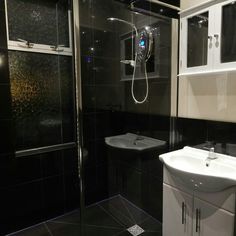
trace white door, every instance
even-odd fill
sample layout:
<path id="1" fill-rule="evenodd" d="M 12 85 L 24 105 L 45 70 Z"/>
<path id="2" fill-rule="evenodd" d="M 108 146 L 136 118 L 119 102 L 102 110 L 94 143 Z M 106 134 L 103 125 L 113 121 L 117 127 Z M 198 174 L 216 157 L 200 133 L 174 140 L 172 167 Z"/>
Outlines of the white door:
<path id="1" fill-rule="evenodd" d="M 197 198 L 194 198 L 193 229 L 193 236 L 233 236 L 234 234 L 234 214 L 231 213 L 205 202 Z"/>
<path id="2" fill-rule="evenodd" d="M 193 198 L 192 196 L 177 189 L 165 184 L 163 184 L 163 236 L 188 236 L 192 235 L 192 216 Z"/>

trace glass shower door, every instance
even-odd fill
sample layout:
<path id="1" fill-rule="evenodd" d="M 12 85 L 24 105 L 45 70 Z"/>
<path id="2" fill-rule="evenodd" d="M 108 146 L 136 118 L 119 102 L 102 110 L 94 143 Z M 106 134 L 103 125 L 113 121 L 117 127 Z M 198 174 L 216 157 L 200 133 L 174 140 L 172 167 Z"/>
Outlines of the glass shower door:
<path id="1" fill-rule="evenodd" d="M 84 203 L 82 214 L 84 235 L 132 235 L 146 234 L 151 232 L 155 235 L 161 235 L 162 207 L 162 166 L 158 158 L 159 154 L 168 150 L 170 124 L 171 46 L 171 19 L 159 15 L 152 11 L 152 5 L 144 1 L 138 1 L 139 5 L 131 5 L 115 1 L 106 0 L 88 1 L 80 0 L 79 4 L 80 12 L 80 32 L 82 111 L 83 161 Z M 147 63 L 147 71 L 149 86 L 149 94 L 148 101 L 141 105 L 135 104 L 132 98 L 131 89 L 134 68 L 130 62 L 134 57 L 138 40 L 135 36 L 135 26 L 139 34 L 148 28 L 152 31 L 154 41 L 150 57 Z M 145 73 L 143 65 L 137 64 L 134 85 L 134 91 L 136 96 L 141 99 L 145 94 Z M 157 144 L 152 148 L 144 143 L 151 140 Z"/>

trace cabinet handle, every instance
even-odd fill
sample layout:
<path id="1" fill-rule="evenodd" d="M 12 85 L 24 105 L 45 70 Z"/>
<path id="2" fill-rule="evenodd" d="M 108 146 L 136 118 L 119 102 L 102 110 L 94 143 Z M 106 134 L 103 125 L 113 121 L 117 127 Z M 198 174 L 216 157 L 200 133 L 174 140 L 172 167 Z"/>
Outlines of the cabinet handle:
<path id="1" fill-rule="evenodd" d="M 200 222 L 201 214 L 200 209 L 196 209 L 196 232 L 200 232 Z"/>
<path id="2" fill-rule="evenodd" d="M 185 204 L 186 203 L 182 202 L 182 224 L 185 224 Z"/>
<path id="3" fill-rule="evenodd" d="M 216 40 L 215 46 L 218 47 L 219 47 L 219 35 L 218 34 L 214 34 L 214 36 Z"/>
<path id="4" fill-rule="evenodd" d="M 208 38 L 211 42 L 213 38 L 212 36 L 208 36 Z"/>

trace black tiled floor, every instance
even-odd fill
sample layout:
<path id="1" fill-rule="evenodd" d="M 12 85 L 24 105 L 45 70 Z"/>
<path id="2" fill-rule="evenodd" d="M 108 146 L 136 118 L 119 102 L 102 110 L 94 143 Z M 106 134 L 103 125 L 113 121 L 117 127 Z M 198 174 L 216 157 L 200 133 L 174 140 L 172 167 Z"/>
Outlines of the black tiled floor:
<path id="1" fill-rule="evenodd" d="M 131 203 L 121 196 L 117 196 L 107 200 L 88 207 L 87 207 L 85 211 L 84 220 L 85 224 L 83 228 L 83 232 L 84 236 L 132 236 L 128 231 L 127 233 L 127 228 L 137 224 L 146 231 L 140 235 L 161 236 L 162 234 L 162 230 L 161 223 L 157 221 Z M 80 216 L 80 211 L 75 211 L 60 217 L 58 217 L 31 228 L 17 233 L 11 236 L 78 236 L 82 235 L 81 233 Z"/>
<path id="2" fill-rule="evenodd" d="M 127 228 L 128 228 L 134 225 L 134 224 L 138 224 L 149 218 L 149 215 L 148 215 L 144 212 L 130 203 L 124 198 L 119 196 L 113 198 L 109 200 L 99 204 L 100 205 L 106 210 L 106 212 L 113 216 L 113 217 L 117 219 Z"/>
<path id="3" fill-rule="evenodd" d="M 19 236 L 34 236 L 32 235 L 39 236 L 50 236 L 50 232 L 47 229 L 46 225 L 43 223 L 41 224 L 28 229 L 26 229 L 17 233 L 18 234 L 14 234 L 14 235 Z"/>

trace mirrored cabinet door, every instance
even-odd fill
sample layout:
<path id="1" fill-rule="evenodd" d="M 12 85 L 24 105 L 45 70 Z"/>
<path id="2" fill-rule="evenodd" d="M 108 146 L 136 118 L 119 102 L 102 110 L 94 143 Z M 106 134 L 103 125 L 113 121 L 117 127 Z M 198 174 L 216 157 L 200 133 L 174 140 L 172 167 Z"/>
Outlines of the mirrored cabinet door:
<path id="1" fill-rule="evenodd" d="M 184 13 L 181 15 L 181 19 L 180 48 L 180 74 L 185 74 L 200 73 L 204 71 L 208 71 L 212 69 L 212 63 L 214 47 L 213 43 L 214 43 L 213 31 L 214 29 L 214 10 L 213 12 L 210 7 L 195 12 L 190 15 Z"/>
<path id="2" fill-rule="evenodd" d="M 222 6 L 222 10 L 221 29 L 221 61 L 219 62 L 223 63 L 234 62 L 236 61 L 236 2 L 234 1 Z"/>
<path id="3" fill-rule="evenodd" d="M 211 39 L 208 32 L 209 30 L 209 13 L 208 11 L 197 15 L 195 15 L 187 19 L 187 68 L 207 65 L 208 59 L 208 36 L 210 41 Z"/>

